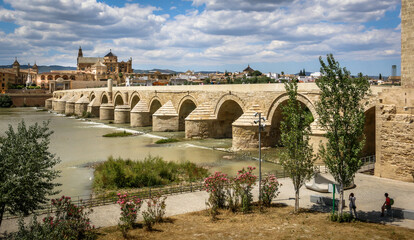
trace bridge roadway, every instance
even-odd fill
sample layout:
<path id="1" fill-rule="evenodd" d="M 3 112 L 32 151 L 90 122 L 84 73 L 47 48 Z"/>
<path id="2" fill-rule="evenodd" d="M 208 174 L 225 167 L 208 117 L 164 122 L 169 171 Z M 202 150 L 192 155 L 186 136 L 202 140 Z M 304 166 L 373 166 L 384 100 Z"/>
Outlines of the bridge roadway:
<path id="1" fill-rule="evenodd" d="M 232 146 L 234 150 L 257 148 L 258 144 L 257 126 L 254 122 L 254 112 L 261 112 L 266 119 L 266 126 L 262 136 L 262 146 L 275 146 L 280 138 L 280 123 L 282 119 L 282 107 L 288 98 L 283 84 L 250 84 L 204 85 L 158 86 L 123 87 L 113 87 L 111 80 L 108 80 L 108 87 L 66 90 L 53 92 L 53 98 L 46 99 L 46 107 L 60 113 L 71 115 L 81 115 L 85 112 L 89 112 L 102 120 L 112 120 L 116 123 L 129 123 L 133 126 L 152 126 L 153 131 L 185 131 L 186 138 L 233 138 Z M 299 83 L 298 88 L 298 99 L 312 114 L 315 120 L 311 125 L 312 131 L 311 142 L 317 145 L 323 138 L 323 131 L 317 126 L 318 118 L 314 105 L 319 98 L 319 89 L 315 83 Z M 364 101 L 367 119 L 366 123 L 367 151 L 366 155 L 375 155 L 375 105 L 377 96 L 385 87 L 372 86 L 370 95 Z"/>

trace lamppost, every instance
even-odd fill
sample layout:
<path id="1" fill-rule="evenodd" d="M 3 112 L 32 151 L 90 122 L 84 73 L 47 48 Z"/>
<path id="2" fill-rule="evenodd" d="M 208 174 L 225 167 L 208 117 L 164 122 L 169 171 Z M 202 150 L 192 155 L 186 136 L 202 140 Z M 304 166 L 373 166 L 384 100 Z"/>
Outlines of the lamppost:
<path id="1" fill-rule="evenodd" d="M 262 123 L 262 121 L 264 122 L 267 120 L 263 117 L 261 117 L 261 113 L 257 113 L 257 112 L 253 115 L 256 117 L 258 117 L 258 120 L 254 120 L 254 124 L 258 124 L 258 130 L 259 136 L 258 134 L 259 146 L 259 199 L 260 211 L 262 208 L 262 203 L 261 205 L 262 200 L 261 185 L 262 176 L 261 165 L 262 160 L 261 157 L 261 131 L 264 130 L 265 126 L 265 123 Z"/>

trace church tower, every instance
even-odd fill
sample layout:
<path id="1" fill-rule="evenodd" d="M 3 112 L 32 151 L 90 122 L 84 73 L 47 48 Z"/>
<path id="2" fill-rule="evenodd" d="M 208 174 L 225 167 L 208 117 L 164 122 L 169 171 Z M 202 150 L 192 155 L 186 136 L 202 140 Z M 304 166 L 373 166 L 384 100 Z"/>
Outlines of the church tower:
<path id="1" fill-rule="evenodd" d="M 79 65 L 80 59 L 81 58 L 83 58 L 83 54 L 81 46 L 80 46 L 78 51 L 77 64 L 77 70 L 80 70 L 81 69 Z"/>
<path id="2" fill-rule="evenodd" d="M 83 54 L 81 46 L 80 45 L 78 52 L 78 58 L 83 57 Z"/>

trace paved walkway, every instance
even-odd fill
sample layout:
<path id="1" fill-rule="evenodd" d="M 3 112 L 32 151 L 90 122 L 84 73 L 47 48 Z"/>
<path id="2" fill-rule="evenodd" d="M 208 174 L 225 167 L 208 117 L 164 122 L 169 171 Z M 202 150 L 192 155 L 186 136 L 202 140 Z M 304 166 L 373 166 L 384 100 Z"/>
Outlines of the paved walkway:
<path id="1" fill-rule="evenodd" d="M 414 200 L 414 183 L 408 183 L 361 174 L 357 174 L 355 180 L 356 188 L 345 191 L 346 206 L 348 203 L 347 197 L 352 191 L 356 197 L 357 213 L 363 219 L 372 222 L 380 222 L 414 229 L 414 220 L 399 219 L 388 217 L 380 218 L 381 206 L 385 200 L 384 193 L 388 192 L 395 201 L 394 207 L 406 209 L 414 209 L 413 198 Z M 170 216 L 207 209 L 205 203 L 209 195 L 205 191 L 168 196 L 166 203 L 167 207 L 165 215 Z M 118 204 L 94 207 L 94 211 L 90 216 L 92 223 L 97 227 L 103 227 L 117 225 L 120 214 L 120 210 Z M 290 179 L 279 179 L 283 185 L 280 189 L 281 192 L 275 201 L 294 206 L 294 194 L 293 185 Z M 300 193 L 300 207 L 307 208 L 320 209 L 318 206 L 310 202 L 310 195 L 320 195 L 332 197 L 331 193 L 327 194 L 319 193 L 309 190 L 303 187 Z M 17 231 L 17 219 L 4 220 L 0 229 L 0 233 L 13 231 Z M 254 196 L 257 201 L 258 188 L 254 188 Z M 343 211 L 350 211 L 346 207 Z M 141 209 L 145 209 L 145 203 Z M 140 215 L 139 220 L 143 220 Z"/>

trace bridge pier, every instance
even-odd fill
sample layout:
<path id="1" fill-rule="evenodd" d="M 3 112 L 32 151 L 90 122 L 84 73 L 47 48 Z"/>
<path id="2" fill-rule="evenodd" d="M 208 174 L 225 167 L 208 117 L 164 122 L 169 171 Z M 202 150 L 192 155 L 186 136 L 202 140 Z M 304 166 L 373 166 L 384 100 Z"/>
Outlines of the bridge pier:
<path id="1" fill-rule="evenodd" d="M 99 114 L 100 120 L 114 120 L 114 105 L 110 103 L 104 103 L 106 104 L 102 104 L 99 109 Z"/>
<path id="2" fill-rule="evenodd" d="M 80 116 L 82 116 L 84 112 L 87 112 L 88 108 L 88 104 L 90 103 L 87 96 L 82 96 L 79 100 L 75 102 L 75 115 Z"/>
<path id="3" fill-rule="evenodd" d="M 66 100 L 65 111 L 65 115 L 73 115 L 75 112 L 75 103 L 77 99 L 76 100 L 76 96 L 72 96 L 67 102 Z"/>
<path id="4" fill-rule="evenodd" d="M 188 119 L 188 117 L 185 121 L 185 136 L 186 138 L 195 139 L 201 139 L 214 137 L 214 121 L 209 119 L 203 120 L 196 120 Z"/>
<path id="5" fill-rule="evenodd" d="M 51 110 L 53 107 L 53 98 L 50 98 L 46 100 L 45 103 L 45 108 Z"/>
<path id="6" fill-rule="evenodd" d="M 148 105 L 146 101 L 144 100 L 140 100 L 130 112 L 130 122 L 132 127 L 143 127 L 148 126 L 150 125 L 149 116 L 150 118 L 150 113 L 148 109 Z"/>
<path id="7" fill-rule="evenodd" d="M 156 132 L 174 132 L 179 130 L 179 121 L 178 114 L 173 105 L 171 101 L 169 101 L 165 104 L 154 113 L 152 117 L 153 117 L 153 131 Z"/>
<path id="8" fill-rule="evenodd" d="M 98 117 L 100 116 L 100 106 L 97 101 L 95 97 L 94 99 L 91 100 L 87 107 L 87 112 L 91 113 L 93 116 Z"/>
<path id="9" fill-rule="evenodd" d="M 122 124 L 123 123 L 129 123 L 130 121 L 130 112 L 131 110 L 129 105 L 119 105 L 115 107 L 114 118 L 114 123 Z"/>
<path id="10" fill-rule="evenodd" d="M 66 101 L 70 99 L 69 95 L 64 95 L 62 98 L 57 100 L 55 104 L 55 108 L 53 110 L 57 112 L 58 113 L 63 114 L 65 113 Z"/>

